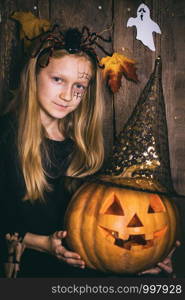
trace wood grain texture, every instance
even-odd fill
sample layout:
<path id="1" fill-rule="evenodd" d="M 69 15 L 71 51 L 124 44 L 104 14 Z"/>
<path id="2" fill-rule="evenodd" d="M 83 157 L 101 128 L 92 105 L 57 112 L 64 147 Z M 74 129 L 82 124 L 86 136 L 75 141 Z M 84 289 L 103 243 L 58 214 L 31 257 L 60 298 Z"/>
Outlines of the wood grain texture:
<path id="1" fill-rule="evenodd" d="M 17 88 L 18 86 L 20 72 L 22 67 L 23 59 L 22 45 L 19 39 L 19 34 L 18 25 L 15 20 L 11 19 L 11 15 L 12 15 L 14 11 L 30 11 L 35 12 L 34 8 L 36 1 L 30 1 L 19 0 L 15 1 L 11 0 L 5 0 L 0 2 L 1 8 L 1 14 L 0 37 L 0 63 L 1 67 L 0 80 L 0 111 L 2 111 L 11 98 L 13 90 Z"/>
<path id="2" fill-rule="evenodd" d="M 38 17 L 41 18 L 48 19 L 49 21 L 50 17 L 50 1 L 48 0 L 39 0 L 37 5 L 38 11 Z"/>
<path id="3" fill-rule="evenodd" d="M 156 48 L 156 52 L 153 52 L 136 39 L 136 27 L 127 28 L 126 23 L 130 17 L 136 17 L 136 11 L 141 2 L 136 0 L 136 1 L 125 0 L 125 1 L 118 0 L 114 2 L 114 50 L 138 61 L 138 76 L 140 81 L 137 85 L 122 78 L 122 87 L 119 92 L 115 95 L 116 121 L 117 135 L 126 122 L 134 107 L 143 88 L 148 80 L 153 68 L 155 58 L 161 54 L 163 65 L 163 90 L 165 99 L 167 122 L 168 126 L 171 167 L 174 184 L 177 192 L 185 194 L 185 162 L 183 158 L 185 151 L 185 101 L 185 86 L 184 82 L 185 74 L 185 60 L 184 51 L 185 41 L 184 37 L 185 29 L 185 2 L 182 0 L 176 2 L 172 1 L 149 0 L 144 2 L 150 9 L 152 19 L 159 24 L 163 35 L 153 33 Z"/>
<path id="4" fill-rule="evenodd" d="M 136 27 L 126 27 L 127 22 L 130 17 L 136 17 L 137 9 L 141 2 L 140 0 L 82 0 L 78 1 L 74 0 L 5 0 L 0 2 L 1 21 L 0 26 L 0 63 L 1 67 L 0 78 L 0 110 L 4 107 L 10 98 L 9 91 L 17 86 L 18 82 L 19 69 L 22 62 L 21 44 L 18 37 L 18 24 L 9 18 L 14 11 L 30 11 L 39 17 L 49 19 L 53 22 L 58 22 L 62 24 L 64 29 L 70 26 L 82 28 L 86 24 L 91 31 L 100 32 L 107 28 L 112 28 L 104 33 L 105 38 L 112 34 L 113 43 L 104 45 L 111 52 L 113 47 L 115 51 L 137 60 L 138 76 L 140 82 L 136 84 L 123 78 L 121 90 L 114 96 L 116 120 L 116 132 L 118 134 L 132 112 L 134 107 L 143 88 L 148 80 L 153 69 L 155 58 L 160 54 L 163 62 L 163 88 L 165 99 L 167 120 L 169 135 L 169 143 L 172 174 L 176 189 L 180 193 L 185 193 L 185 161 L 184 157 L 185 149 L 185 84 L 184 80 L 185 76 L 185 57 L 184 53 L 185 43 L 184 32 L 185 34 L 185 4 L 184 0 L 172 1 L 174 0 L 145 0 L 145 4 L 149 6 L 151 13 L 151 18 L 158 23 L 162 31 L 162 35 L 154 33 L 156 52 L 153 52 L 136 39 Z M 110 154 L 113 140 L 112 103 L 112 95 L 108 88 L 104 86 L 105 106 L 104 131 L 106 147 L 106 155 Z M 98 51 L 100 57 L 104 56 L 102 52 Z"/>
<path id="5" fill-rule="evenodd" d="M 122 87 L 118 93 L 115 96 L 116 107 L 119 108 L 116 113 L 117 127 L 117 134 L 118 134 L 127 120 L 131 113 L 137 101 L 140 94 L 148 79 L 153 67 L 154 63 L 155 54 L 149 49 L 136 39 L 136 30 L 135 26 L 127 28 L 127 22 L 130 17 L 137 17 L 137 9 L 141 2 L 136 0 L 137 1 L 133 1 L 127 0 L 126 1 L 116 0 L 114 7 L 114 50 L 133 59 L 137 60 L 137 71 L 139 82 L 140 83 L 136 84 L 123 78 L 122 81 Z M 150 1 L 145 1 L 148 6 Z"/>
<path id="6" fill-rule="evenodd" d="M 184 53 L 185 41 L 184 37 L 185 29 L 185 3 L 181 0 L 176 2 L 165 0 L 158 14 L 161 15 L 162 28 L 163 32 L 161 40 L 161 55 L 163 59 L 163 85 L 166 107 L 169 136 L 169 141 L 172 176 L 177 192 L 185 194 L 185 162 L 184 158 L 185 148 L 185 96 L 185 60 Z"/>
<path id="7" fill-rule="evenodd" d="M 11 15 L 12 11 L 16 9 L 15 2 L 13 1 L 7 0 L 2 2 L 1 3 L 1 13 L 0 36 L 0 63 L 1 67 L 0 78 L 0 108 L 1 110 L 4 106 L 10 95 L 8 91 L 9 91 L 12 86 L 11 86 L 13 67 L 15 62 L 14 61 L 14 48 L 17 44 L 16 29 L 15 23 L 10 20 L 9 17 Z"/>

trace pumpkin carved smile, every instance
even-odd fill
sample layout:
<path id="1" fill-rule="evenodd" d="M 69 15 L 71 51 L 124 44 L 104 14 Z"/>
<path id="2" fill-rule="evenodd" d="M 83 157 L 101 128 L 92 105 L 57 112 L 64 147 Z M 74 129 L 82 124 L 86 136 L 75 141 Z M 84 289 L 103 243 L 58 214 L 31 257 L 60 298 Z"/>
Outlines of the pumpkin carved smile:
<path id="1" fill-rule="evenodd" d="M 147 239 L 145 234 L 130 234 L 128 238 L 129 239 L 125 239 L 119 238 L 119 233 L 116 231 L 110 230 L 102 226 L 98 226 L 106 232 L 108 236 L 111 236 L 114 240 L 114 245 L 125 249 L 127 250 L 131 250 L 133 247 L 137 246 L 137 250 L 139 245 L 141 249 L 146 249 L 151 247 L 154 246 L 154 240 L 164 235 L 167 229 L 167 226 L 166 226 L 162 229 L 153 233 L 153 239 Z"/>

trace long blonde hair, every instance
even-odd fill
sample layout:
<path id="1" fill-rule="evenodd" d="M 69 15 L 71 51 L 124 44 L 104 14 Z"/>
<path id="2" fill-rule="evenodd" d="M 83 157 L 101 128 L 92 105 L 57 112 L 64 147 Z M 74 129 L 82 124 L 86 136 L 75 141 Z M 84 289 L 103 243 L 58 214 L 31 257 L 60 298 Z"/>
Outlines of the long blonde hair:
<path id="1" fill-rule="evenodd" d="M 103 163 L 104 155 L 104 147 L 102 131 L 103 102 L 101 90 L 101 78 L 100 71 L 90 57 L 83 52 L 74 55 L 85 58 L 90 61 L 94 75 L 89 85 L 85 98 L 81 102 L 75 111 L 72 112 L 60 121 L 59 127 L 64 136 L 69 137 L 73 140 L 75 145 L 70 165 L 69 166 L 66 175 L 70 176 L 81 177 L 92 174 L 98 171 Z M 38 57 L 31 58 L 22 73 L 19 91 L 17 96 L 19 101 L 18 108 L 18 143 L 19 159 L 25 182 L 26 188 L 26 192 L 24 200 L 44 200 L 44 192 L 52 189 L 48 183 L 46 177 L 46 173 L 43 167 L 42 162 L 41 148 L 44 144 L 45 131 L 41 123 L 38 100 L 37 102 L 37 91 L 36 76 L 38 72 Z M 60 58 L 66 55 L 71 55 L 65 50 L 58 50 L 53 53 L 53 58 Z M 49 158 L 46 148 L 44 148 L 47 159 Z"/>

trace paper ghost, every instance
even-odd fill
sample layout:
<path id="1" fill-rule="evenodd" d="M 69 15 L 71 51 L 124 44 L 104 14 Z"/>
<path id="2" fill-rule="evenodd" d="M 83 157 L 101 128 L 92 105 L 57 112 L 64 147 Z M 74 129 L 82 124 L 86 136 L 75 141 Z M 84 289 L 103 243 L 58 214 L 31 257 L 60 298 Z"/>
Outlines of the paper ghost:
<path id="1" fill-rule="evenodd" d="M 127 23 L 127 27 L 129 27 L 136 26 L 137 30 L 137 34 L 136 39 L 141 40 L 143 44 L 150 48 L 153 51 L 155 51 L 155 47 L 153 37 L 153 32 L 155 32 L 161 34 L 161 32 L 160 28 L 157 23 L 154 22 L 150 17 L 150 11 L 148 7 L 144 4 L 143 3 L 138 7 L 137 12 L 137 16 L 136 18 L 130 17 Z"/>

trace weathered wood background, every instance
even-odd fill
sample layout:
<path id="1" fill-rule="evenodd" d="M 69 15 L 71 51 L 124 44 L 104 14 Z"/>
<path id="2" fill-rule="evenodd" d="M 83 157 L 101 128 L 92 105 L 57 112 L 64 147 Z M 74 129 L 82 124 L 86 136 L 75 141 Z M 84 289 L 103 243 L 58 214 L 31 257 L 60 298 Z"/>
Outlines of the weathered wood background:
<path id="1" fill-rule="evenodd" d="M 6 106 L 10 96 L 10 90 L 16 88 L 18 80 L 17 68 L 22 63 L 22 56 L 18 34 L 18 24 L 9 18 L 14 11 L 30 11 L 39 17 L 48 19 L 59 22 L 65 27 L 74 26 L 81 28 L 84 24 L 88 26 L 91 31 L 101 32 L 105 29 L 111 29 L 105 33 L 106 36 L 111 35 L 113 41 L 112 45 L 106 45 L 106 49 L 117 51 L 125 55 L 138 61 L 138 76 L 141 83 L 137 84 L 127 81 L 124 77 L 122 80 L 122 86 L 115 98 L 116 120 L 116 132 L 118 133 L 128 118 L 131 113 L 140 93 L 147 81 L 153 68 L 155 57 L 161 54 L 163 62 L 163 86 L 165 98 L 167 119 L 168 125 L 171 166 L 174 183 L 176 189 L 180 194 L 185 194 L 185 111 L 185 57 L 184 53 L 185 45 L 185 4 L 184 0 L 172 1 L 174 0 L 150 0 L 146 1 L 130 0 L 29 0 L 0 0 L 0 7 L 0 106 L 1 110 Z M 127 28 L 126 24 L 129 17 L 136 17 L 137 7 L 143 2 L 150 7 L 151 13 L 151 18 L 158 23 L 162 31 L 162 35 L 158 34 L 154 34 L 156 48 L 156 52 L 152 52 L 139 41 L 135 39 L 136 35 L 136 27 Z M 112 93 L 105 88 L 106 109 L 105 112 L 105 132 L 106 148 L 107 156 L 111 149 L 113 138 L 112 111 L 111 102 Z"/>

